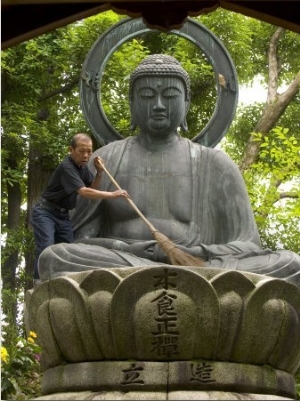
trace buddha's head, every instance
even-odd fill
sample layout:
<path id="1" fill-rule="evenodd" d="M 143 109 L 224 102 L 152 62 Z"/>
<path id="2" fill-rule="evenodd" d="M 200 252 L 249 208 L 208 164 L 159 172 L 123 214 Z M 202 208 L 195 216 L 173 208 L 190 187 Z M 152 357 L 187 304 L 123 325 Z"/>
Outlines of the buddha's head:
<path id="1" fill-rule="evenodd" d="M 138 126 L 143 131 L 148 131 L 153 133 L 174 132 L 180 127 L 187 132 L 186 115 L 189 109 L 190 99 L 190 80 L 188 74 L 174 57 L 168 55 L 158 54 L 153 54 L 144 59 L 132 73 L 130 79 L 129 93 L 132 121 L 132 130 Z"/>

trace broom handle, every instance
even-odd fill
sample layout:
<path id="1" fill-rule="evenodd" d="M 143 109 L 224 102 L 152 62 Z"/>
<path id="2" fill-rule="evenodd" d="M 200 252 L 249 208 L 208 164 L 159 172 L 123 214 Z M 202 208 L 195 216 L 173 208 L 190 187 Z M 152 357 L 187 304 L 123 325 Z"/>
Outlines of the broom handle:
<path id="1" fill-rule="evenodd" d="M 156 232 L 157 231 L 156 229 L 144 215 L 138 208 L 135 204 L 131 199 L 126 197 L 127 202 L 128 202 L 142 219 L 146 224 L 149 228 L 152 233 Z M 101 161 L 102 160 L 98 159 L 103 169 L 109 177 L 114 184 L 118 189 L 123 190 L 115 180 L 114 178 L 109 172 Z"/>

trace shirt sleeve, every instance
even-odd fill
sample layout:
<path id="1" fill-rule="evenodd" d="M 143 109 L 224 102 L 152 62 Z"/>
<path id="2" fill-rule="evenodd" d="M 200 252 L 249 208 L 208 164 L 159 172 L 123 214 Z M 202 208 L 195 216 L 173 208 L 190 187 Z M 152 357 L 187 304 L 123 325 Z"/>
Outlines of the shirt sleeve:
<path id="1" fill-rule="evenodd" d="M 62 170 L 61 175 L 61 184 L 68 195 L 69 193 L 75 192 L 81 188 L 87 186 L 83 179 L 80 175 L 79 171 L 74 168 L 67 166 L 66 168 Z"/>
<path id="2" fill-rule="evenodd" d="M 83 180 L 86 186 L 89 187 L 91 186 L 93 181 L 95 177 L 91 172 L 87 166 L 86 171 L 86 176 Z"/>

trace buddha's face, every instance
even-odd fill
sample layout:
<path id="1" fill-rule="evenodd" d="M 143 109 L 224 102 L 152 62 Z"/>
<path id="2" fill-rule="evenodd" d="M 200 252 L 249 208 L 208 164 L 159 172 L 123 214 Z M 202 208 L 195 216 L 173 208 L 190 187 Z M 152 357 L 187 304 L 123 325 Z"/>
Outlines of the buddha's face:
<path id="1" fill-rule="evenodd" d="M 133 100 L 131 106 L 133 121 L 140 127 L 140 131 L 156 135 L 162 136 L 171 132 L 175 132 L 185 119 L 187 108 L 187 103 L 185 100 L 185 88 L 184 84 L 180 78 L 160 76 L 138 77 L 133 85 Z"/>

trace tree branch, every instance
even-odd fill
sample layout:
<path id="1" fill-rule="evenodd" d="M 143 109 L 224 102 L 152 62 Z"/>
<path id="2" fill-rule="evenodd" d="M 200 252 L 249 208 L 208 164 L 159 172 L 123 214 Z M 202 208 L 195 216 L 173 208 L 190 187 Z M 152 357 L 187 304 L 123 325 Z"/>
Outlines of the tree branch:
<path id="1" fill-rule="evenodd" d="M 72 89 L 77 85 L 78 85 L 79 79 L 77 78 L 72 81 L 68 83 L 62 87 L 56 89 L 40 97 L 39 101 L 41 102 L 49 99 L 58 95 L 66 92 Z"/>
<path id="2" fill-rule="evenodd" d="M 294 192 L 281 192 L 279 195 L 279 199 L 278 199 L 273 203 L 275 203 L 280 200 L 283 199 L 287 198 L 298 199 L 300 198 L 299 194 Z"/>
<path id="3" fill-rule="evenodd" d="M 268 90 L 267 103 L 273 102 L 277 97 L 278 83 L 278 79 L 279 71 L 280 67 L 278 62 L 277 49 L 278 43 L 284 32 L 284 28 L 277 28 L 270 40 L 268 52 L 269 73 L 268 84 Z"/>
<path id="4" fill-rule="evenodd" d="M 280 68 L 278 61 L 277 54 L 278 43 L 284 32 L 284 28 L 278 28 L 271 37 L 268 51 L 269 69 L 268 92 L 267 102 L 260 118 L 253 131 L 256 133 L 258 132 L 262 134 L 262 139 L 275 126 L 278 120 L 299 91 L 300 83 L 300 70 L 284 93 L 280 94 L 277 93 L 278 87 L 278 76 Z M 257 160 L 260 146 L 260 141 L 254 141 L 254 135 L 251 135 L 245 149 L 239 165 L 239 169 L 243 173 Z"/>

